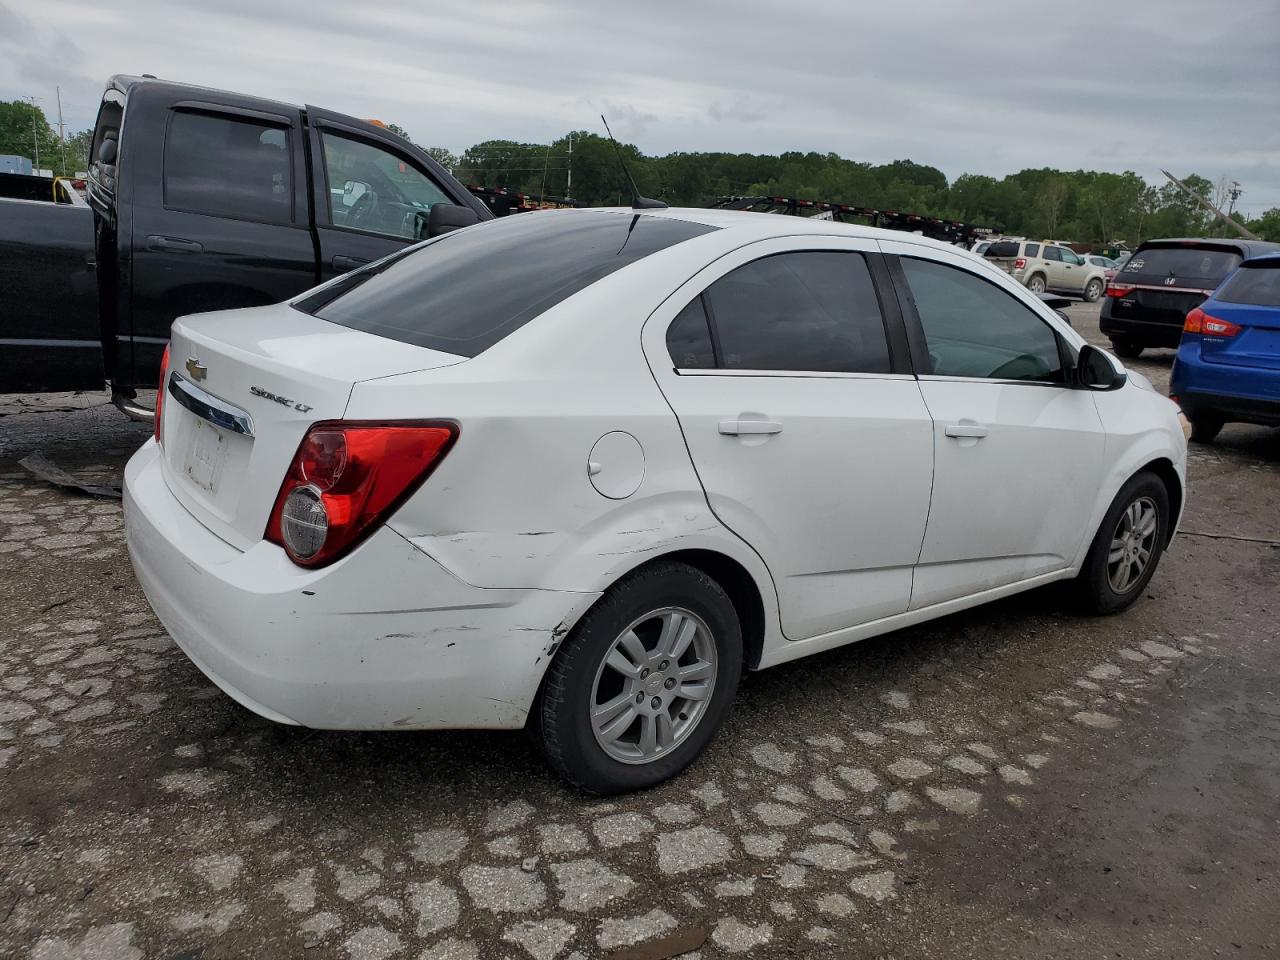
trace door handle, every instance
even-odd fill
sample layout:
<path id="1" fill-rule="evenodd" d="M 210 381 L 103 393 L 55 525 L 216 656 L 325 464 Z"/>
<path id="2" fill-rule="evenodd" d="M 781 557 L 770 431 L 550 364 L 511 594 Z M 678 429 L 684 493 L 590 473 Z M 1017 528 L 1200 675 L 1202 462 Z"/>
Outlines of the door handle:
<path id="1" fill-rule="evenodd" d="M 367 264 L 369 260 L 360 258 L 342 255 L 332 257 L 331 263 L 334 270 L 341 272 L 345 272 Z"/>
<path id="2" fill-rule="evenodd" d="M 203 252 L 203 246 L 198 242 L 183 238 L 169 237 L 157 235 L 147 236 L 147 247 L 148 251 L 197 254 Z"/>
<path id="3" fill-rule="evenodd" d="M 969 438 L 980 439 L 988 436 L 989 431 L 987 427 L 973 423 L 948 424 L 944 430 L 946 436 L 954 438 Z"/>
<path id="4" fill-rule="evenodd" d="M 780 433 L 782 429 L 782 423 L 776 421 L 766 420 L 725 420 L 718 423 L 718 430 L 720 434 L 732 436 L 757 435 L 767 435 Z"/>

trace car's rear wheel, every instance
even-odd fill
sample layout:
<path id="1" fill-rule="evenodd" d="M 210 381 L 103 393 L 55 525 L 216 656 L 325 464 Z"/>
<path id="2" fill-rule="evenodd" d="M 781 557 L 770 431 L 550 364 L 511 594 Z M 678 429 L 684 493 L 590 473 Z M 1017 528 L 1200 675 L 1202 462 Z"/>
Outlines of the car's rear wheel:
<path id="1" fill-rule="evenodd" d="M 732 601 L 718 583 L 703 572 L 682 562 L 659 562 L 642 569 L 611 588 L 570 633 L 550 667 L 540 702 L 540 740 L 551 765 L 566 779 L 584 790 L 605 795 L 653 786 L 683 770 L 705 749 L 725 719 L 736 691 L 742 664 L 741 628 Z"/>
<path id="2" fill-rule="evenodd" d="M 1111 340 L 1113 350 L 1117 355 L 1123 358 L 1132 359 L 1139 357 L 1142 353 L 1144 349 L 1143 345 L 1130 340 L 1116 339 Z"/>
<path id="3" fill-rule="evenodd" d="M 1028 282 L 1028 289 L 1033 293 L 1039 295 L 1044 293 L 1047 287 L 1045 277 L 1039 274 L 1031 276 Z"/>
<path id="4" fill-rule="evenodd" d="M 1217 436 L 1225 425 L 1225 418 L 1220 415 L 1208 413 L 1202 413 L 1190 418 L 1192 430 L 1189 438 L 1194 442 L 1207 444 L 1212 442 Z"/>
<path id="5" fill-rule="evenodd" d="M 1103 291 L 1104 285 L 1102 279 L 1094 278 L 1087 283 L 1083 294 L 1085 301 L 1092 303 L 1099 300 Z"/>
<path id="6" fill-rule="evenodd" d="M 1099 614 L 1116 613 L 1129 607 L 1138 599 L 1154 574 L 1168 536 L 1169 512 L 1168 491 L 1160 478 L 1149 472 L 1141 472 L 1129 480 L 1117 495 L 1098 529 L 1076 583 L 1079 596 L 1086 611 Z"/>

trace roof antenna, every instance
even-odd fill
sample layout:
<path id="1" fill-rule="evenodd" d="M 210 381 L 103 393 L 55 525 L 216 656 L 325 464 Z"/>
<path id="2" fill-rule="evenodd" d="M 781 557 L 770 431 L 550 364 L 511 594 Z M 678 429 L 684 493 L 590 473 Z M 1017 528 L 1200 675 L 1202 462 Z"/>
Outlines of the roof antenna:
<path id="1" fill-rule="evenodd" d="M 666 209 L 668 205 L 662 201 L 644 197 L 639 194 L 638 188 L 627 166 L 622 152 L 619 145 L 613 135 L 605 118 L 602 113 L 601 118 L 608 135 L 615 148 L 620 165 L 630 185 L 632 196 L 632 209 Z"/>

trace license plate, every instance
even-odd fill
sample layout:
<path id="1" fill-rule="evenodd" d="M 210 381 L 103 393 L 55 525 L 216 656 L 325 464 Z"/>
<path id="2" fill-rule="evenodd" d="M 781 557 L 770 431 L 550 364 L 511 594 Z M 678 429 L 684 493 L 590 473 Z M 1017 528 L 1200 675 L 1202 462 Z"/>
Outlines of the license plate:
<path id="1" fill-rule="evenodd" d="M 212 494 L 216 493 L 226 453 L 226 441 L 220 431 L 201 420 L 196 420 L 185 468 L 185 472 L 194 484 Z"/>

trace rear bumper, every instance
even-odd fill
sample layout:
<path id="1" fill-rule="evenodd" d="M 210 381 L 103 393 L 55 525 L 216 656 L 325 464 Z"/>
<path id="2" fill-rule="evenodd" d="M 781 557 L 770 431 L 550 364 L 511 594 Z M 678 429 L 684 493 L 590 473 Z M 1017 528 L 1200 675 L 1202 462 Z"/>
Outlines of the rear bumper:
<path id="1" fill-rule="evenodd" d="M 124 501 L 127 543 L 137 578 L 159 619 L 193 663 L 226 693 L 252 711 L 278 722 L 333 729 L 519 728 L 523 725 L 552 650 L 565 629 L 598 595 L 562 591 L 482 589 L 465 584 L 394 531 L 384 527 L 348 557 L 321 570 L 303 570 L 290 562 L 279 547 L 262 541 L 243 553 L 210 533 L 173 497 L 161 473 L 159 448 L 149 440 L 126 467 Z"/>
<path id="2" fill-rule="evenodd" d="M 1113 340 L 1125 340 L 1147 347 L 1161 347 L 1176 348 L 1180 343 L 1182 332 L 1182 322 L 1175 323 L 1127 318 L 1118 318 L 1111 316 L 1111 299 L 1104 299 L 1099 319 L 1100 331 Z"/>
<path id="3" fill-rule="evenodd" d="M 1172 371 L 1170 391 L 1188 417 L 1210 414 L 1224 416 L 1228 421 L 1252 423 L 1271 426 L 1280 425 L 1280 370 L 1235 367 L 1227 364 L 1207 363 L 1200 358 L 1199 344 L 1187 341 L 1180 349 Z"/>

